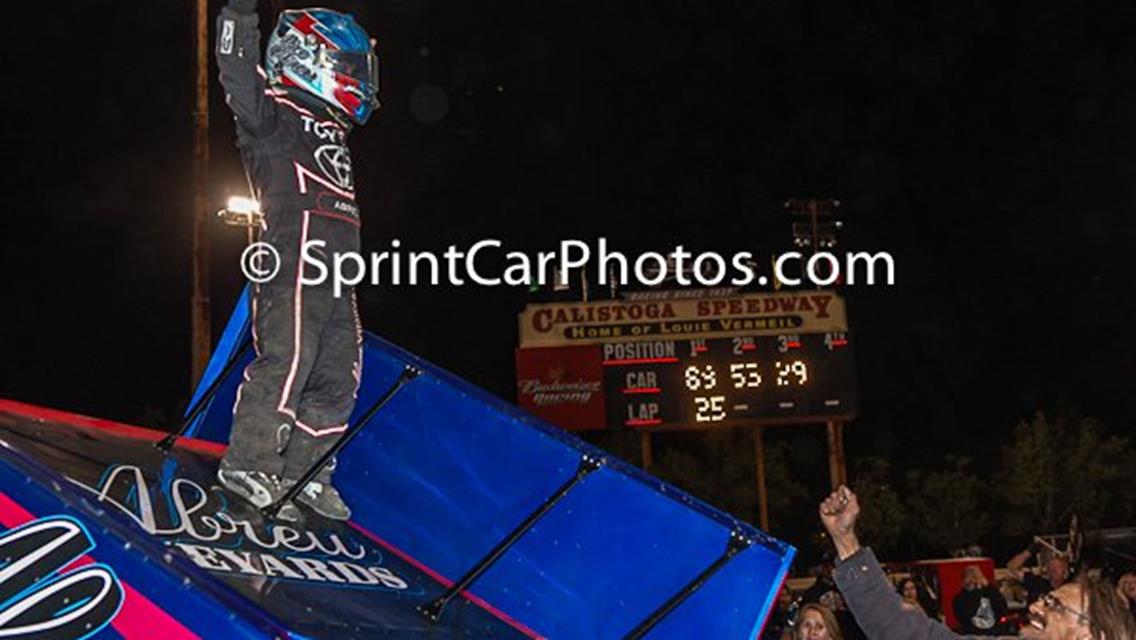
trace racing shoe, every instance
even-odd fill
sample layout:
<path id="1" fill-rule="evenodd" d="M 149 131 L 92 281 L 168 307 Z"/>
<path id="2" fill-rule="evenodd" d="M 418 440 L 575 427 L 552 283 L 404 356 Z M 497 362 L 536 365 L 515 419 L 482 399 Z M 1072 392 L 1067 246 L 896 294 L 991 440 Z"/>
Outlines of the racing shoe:
<path id="1" fill-rule="evenodd" d="M 338 492 L 332 484 L 312 481 L 308 483 L 298 495 L 297 500 L 309 507 L 317 513 L 326 518 L 339 521 L 347 521 L 350 517 L 351 511 Z"/>
<path id="2" fill-rule="evenodd" d="M 284 496 L 293 482 L 264 472 L 231 469 L 222 464 L 218 471 L 217 477 L 222 486 L 258 508 L 264 508 Z M 290 522 L 300 521 L 302 517 L 297 507 L 291 501 L 280 507 L 276 515 L 277 519 Z"/>

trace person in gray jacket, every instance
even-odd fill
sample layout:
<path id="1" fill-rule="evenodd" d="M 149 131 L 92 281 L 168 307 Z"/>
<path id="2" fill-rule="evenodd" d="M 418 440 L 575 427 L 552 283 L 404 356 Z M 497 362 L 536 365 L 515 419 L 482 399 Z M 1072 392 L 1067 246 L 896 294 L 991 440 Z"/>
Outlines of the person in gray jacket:
<path id="1" fill-rule="evenodd" d="M 834 578 L 849 608 L 870 640 L 943 640 L 965 638 L 940 623 L 903 606 L 899 595 L 891 585 L 870 548 L 861 547 L 854 527 L 860 510 L 856 494 L 842 485 L 819 505 L 820 517 L 835 546 L 838 558 Z M 1041 597 L 1030 608 L 1030 625 L 1021 631 L 1023 636 L 1045 640 L 1136 640 L 1136 621 L 1117 596 L 1114 587 L 1104 581 L 1083 576 Z"/>

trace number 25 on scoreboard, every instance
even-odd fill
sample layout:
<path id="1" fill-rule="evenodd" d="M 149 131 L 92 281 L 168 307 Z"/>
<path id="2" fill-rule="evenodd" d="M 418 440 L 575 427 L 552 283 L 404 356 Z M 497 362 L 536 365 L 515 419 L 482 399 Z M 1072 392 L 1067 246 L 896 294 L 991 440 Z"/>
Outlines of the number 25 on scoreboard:
<path id="1" fill-rule="evenodd" d="M 694 398 L 696 410 L 695 417 L 696 422 L 718 422 L 725 419 L 726 413 L 724 408 L 725 396 L 720 396 L 705 397 L 699 396 Z"/>

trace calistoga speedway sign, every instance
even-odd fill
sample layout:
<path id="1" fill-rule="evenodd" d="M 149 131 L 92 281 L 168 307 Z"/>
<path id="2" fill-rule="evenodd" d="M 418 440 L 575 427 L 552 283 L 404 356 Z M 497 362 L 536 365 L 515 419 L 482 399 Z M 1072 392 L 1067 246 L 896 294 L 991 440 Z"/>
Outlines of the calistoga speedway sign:
<path id="1" fill-rule="evenodd" d="M 714 299 L 639 301 L 605 301 L 589 303 L 559 303 L 528 305 L 519 317 L 521 347 L 548 347 L 626 341 L 834 332 L 847 330 L 844 300 L 831 291 L 819 290 L 764 294 L 753 294 Z"/>

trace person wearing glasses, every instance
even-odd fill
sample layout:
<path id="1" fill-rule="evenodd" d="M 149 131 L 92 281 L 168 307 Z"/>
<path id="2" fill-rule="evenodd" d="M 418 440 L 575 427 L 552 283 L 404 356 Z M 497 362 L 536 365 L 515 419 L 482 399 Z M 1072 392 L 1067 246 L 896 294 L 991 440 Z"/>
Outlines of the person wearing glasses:
<path id="1" fill-rule="evenodd" d="M 856 494 L 842 485 L 819 505 L 820 518 L 835 546 L 838 559 L 834 579 L 849 608 L 870 640 L 944 640 L 968 637 L 956 633 L 940 623 L 903 606 L 901 597 L 891 585 L 870 548 L 861 546 L 854 528 L 860 511 Z M 1022 630 L 1022 636 L 1044 640 L 1136 640 L 1136 621 L 1112 584 L 1082 574 L 1077 579 L 1041 596 L 1030 607 L 1030 624 Z"/>

